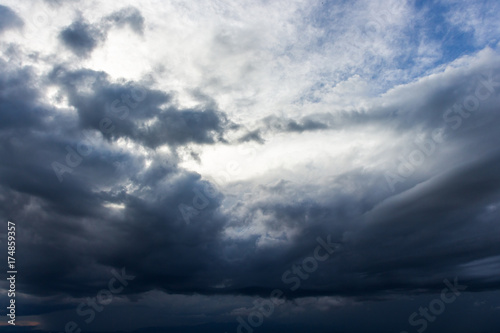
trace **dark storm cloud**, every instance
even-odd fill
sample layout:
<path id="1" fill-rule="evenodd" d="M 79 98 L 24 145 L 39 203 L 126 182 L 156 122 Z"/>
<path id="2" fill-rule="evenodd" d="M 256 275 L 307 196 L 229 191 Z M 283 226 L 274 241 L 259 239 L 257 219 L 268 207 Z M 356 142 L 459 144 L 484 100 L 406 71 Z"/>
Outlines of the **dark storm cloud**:
<path id="1" fill-rule="evenodd" d="M 67 92 L 70 104 L 77 109 L 81 128 L 99 130 L 108 138 L 114 140 L 123 137 L 128 137 L 149 147 L 153 148 L 166 144 L 174 146 L 183 145 L 189 143 L 208 144 L 225 141 L 223 137 L 224 128 L 231 125 L 224 114 L 216 109 L 211 104 L 208 108 L 188 109 L 179 109 L 171 103 L 171 96 L 164 92 L 149 89 L 141 84 L 134 84 L 130 82 L 121 84 L 110 83 L 105 73 L 86 70 L 67 72 L 62 67 L 52 73 L 51 78 L 53 82 L 61 86 Z M 113 118 L 116 124 L 112 124 Z"/>
<path id="2" fill-rule="evenodd" d="M 21 18 L 13 11 L 8 7 L 6 6 L 0 5 L 0 33 L 4 32 L 4 31 L 9 29 L 18 27 L 18 28 L 23 26 L 23 22 Z"/>
<path id="3" fill-rule="evenodd" d="M 188 144 L 209 144 L 224 141 L 225 130 L 233 125 L 213 103 L 185 110 L 176 105 L 171 94 L 151 88 L 144 82 L 114 82 L 103 72 L 55 68 L 47 78 L 39 77 L 29 69 L 3 66 L 0 75 L 0 137 L 5 144 L 0 147 L 0 196 L 2 200 L 1 220 L 14 220 L 21 225 L 18 236 L 19 286 L 27 295 L 54 297 L 42 311 L 39 300 L 23 299 L 31 314 L 74 307 L 80 302 L 80 297 L 94 296 L 111 278 L 110 270 L 123 268 L 137 277 L 122 294 L 135 299 L 152 290 L 189 294 L 261 295 L 266 298 L 274 288 L 281 288 L 290 299 L 315 295 L 342 295 L 360 300 L 375 299 L 409 293 L 441 291 L 443 279 L 457 276 L 473 291 L 499 289 L 500 283 L 497 272 L 500 194 L 498 130 L 498 96 L 493 94 L 458 130 L 447 130 L 447 145 L 460 153 L 457 159 L 433 158 L 434 173 L 426 178 L 410 177 L 405 188 L 390 193 L 380 172 L 358 168 L 331 178 L 332 188 L 304 187 L 286 180 L 253 188 L 252 194 L 222 211 L 223 194 L 210 192 L 208 185 L 198 174 L 180 168 L 174 152 L 168 164 L 156 148 L 166 144 L 174 150 Z M 442 118 L 443 108 L 463 100 L 452 91 L 474 92 L 475 82 L 463 79 L 448 84 L 439 97 L 432 93 L 411 91 L 423 101 L 394 114 L 388 108 L 357 114 L 350 119 L 356 126 L 365 123 L 381 124 L 395 131 L 422 131 L 426 133 L 448 124 Z M 318 244 L 316 237 L 328 238 L 341 244 L 335 253 L 293 291 L 290 282 L 283 281 L 283 273 L 312 253 Z M 296 133 L 322 129 L 335 123 L 327 115 L 297 120 L 269 120 L 269 127 Z M 71 173 L 65 173 L 61 183 L 51 167 L 54 160 L 64 164 L 70 146 L 75 152 L 82 143 L 92 150 Z M 58 87 L 67 99 L 68 109 L 46 105 L 45 90 L 49 84 Z M 261 234 L 247 229 L 245 238 L 227 238 L 224 233 L 228 226 L 240 230 L 262 218 L 267 233 Z M 178 205 L 199 206 L 187 222 Z M 124 149 L 119 147 L 120 138 L 129 140 L 138 148 Z M 266 238 L 272 238 L 270 246 L 258 246 Z M 248 139 L 259 140 L 261 133 L 257 132 Z M 107 118 L 113 122 L 102 127 L 102 120 Z"/>
<path id="4" fill-rule="evenodd" d="M 38 124 L 43 111 L 36 108 L 35 100 L 38 96 L 39 92 L 30 85 L 33 75 L 30 69 L 26 68 L 16 71 L 9 71 L 5 70 L 0 78 L 0 89 L 6 93 L 0 96 L 0 103 L 2 110 L 13 110 L 10 112 L 3 111 L 0 115 L 0 128 L 6 130 L 15 128 L 30 127 Z M 7 69 L 7 63 L 1 60 L 0 63 Z M 14 98 L 6 98 L 6 94 L 10 95 Z"/>
<path id="5" fill-rule="evenodd" d="M 468 270 L 464 264 L 487 258 L 494 259 L 500 251 L 495 235 L 500 230 L 497 222 L 500 217 L 499 211 L 486 208 L 500 201 L 500 178 L 497 171 L 500 160 L 500 151 L 494 155 L 482 158 L 422 184 L 394 198 L 390 198 L 363 216 L 363 223 L 367 226 L 353 239 L 352 246 L 357 247 L 360 261 L 356 263 L 362 267 L 366 276 L 379 277 L 389 284 L 399 280 L 425 289 L 428 276 L 442 276 L 446 274 L 458 276 L 472 288 L 479 290 L 486 287 L 493 289 L 500 287 L 500 279 L 490 279 L 496 271 L 484 264 L 485 271 L 481 272 L 477 268 Z M 376 247 L 376 256 L 369 252 Z"/>
<path id="6" fill-rule="evenodd" d="M 439 292 L 444 278 L 458 276 L 472 291 L 495 290 L 500 286 L 500 279 L 492 278 L 499 270 L 487 261 L 480 264 L 481 259 L 497 262 L 500 248 L 497 242 L 499 211 L 488 208 L 500 201 L 499 178 L 496 171 L 500 161 L 500 154 L 477 161 L 394 197 L 375 192 L 384 184 L 376 184 L 376 175 L 367 176 L 354 172 L 349 176 L 367 180 L 368 186 L 359 185 L 363 192 L 343 193 L 337 190 L 328 195 L 332 202 L 327 206 L 318 204 L 295 186 L 283 183 L 256 193 L 257 200 L 247 214 L 270 216 L 266 231 L 282 231 L 284 226 L 296 229 L 300 237 L 292 242 L 268 249 L 263 249 L 242 258 L 247 274 L 241 274 L 233 292 L 248 294 L 269 295 L 274 286 L 281 286 L 289 297 L 300 297 L 314 295 L 336 295 L 353 296 L 376 299 L 389 294 L 398 294 L 403 289 L 406 293 Z M 314 239 L 319 235 L 332 235 L 332 240 L 340 242 L 341 246 L 329 260 L 319 264 L 319 269 L 306 280 L 301 281 L 300 288 L 294 292 L 289 289 L 294 283 L 281 281 L 283 273 L 312 253 L 316 245 Z M 254 243 L 256 239 L 248 239 L 248 246 Z M 468 269 L 468 265 L 475 262 L 479 264 Z"/>
<path id="7" fill-rule="evenodd" d="M 212 192 L 207 203 L 187 225 L 179 208 L 180 204 L 192 204 L 197 193 L 206 191 L 207 185 L 198 175 L 178 168 L 175 155 L 167 162 L 158 154 L 148 169 L 144 169 L 145 160 L 133 151 L 126 152 L 110 149 L 109 142 L 114 143 L 118 137 L 129 137 L 148 149 L 148 145 L 169 144 L 174 148 L 183 143 L 211 143 L 219 139 L 211 135 L 212 130 L 218 137 L 223 134 L 221 113 L 214 110 L 180 110 L 171 104 L 169 95 L 133 83 L 115 84 L 108 83 L 106 74 L 89 71 L 68 72 L 60 69 L 51 74 L 48 83 L 59 85 L 67 95 L 69 103 L 76 108 L 76 112 L 45 107 L 41 100 L 45 82 L 25 68 L 2 70 L 0 83 L 3 88 L 0 136 L 5 143 L 0 149 L 0 158 L 4 161 L 0 173 L 3 218 L 16 221 L 26 221 L 19 233 L 24 241 L 20 240 L 18 257 L 24 273 L 19 282 L 26 293 L 39 296 L 60 295 L 84 296 L 97 292 L 94 287 L 108 282 L 111 267 L 143 272 L 129 293 L 159 288 L 175 291 L 189 292 L 198 289 L 207 289 L 206 284 L 215 284 L 218 280 L 207 278 L 218 261 L 219 237 L 225 219 L 218 211 L 222 195 Z M 59 182 L 51 166 L 54 161 L 65 163 L 69 147 L 78 152 L 82 144 L 90 148 L 91 152 L 72 172 L 63 174 L 63 181 Z M 106 140 L 99 139 L 99 119 L 107 115 L 114 117 L 117 131 Z M 140 139 L 133 136 L 141 121 L 148 120 L 156 115 L 160 117 L 160 126 L 144 132 Z M 120 106 L 128 105 L 130 113 L 127 118 L 119 119 L 123 111 L 107 114 L 105 105 L 112 105 L 115 100 L 120 101 Z M 59 309 L 76 303 L 61 303 L 56 299 L 45 309 Z M 124 205 L 123 210 L 117 212 L 107 204 Z M 40 308 L 28 302 L 27 307 L 40 314 Z M 122 102 L 123 95 L 131 104 Z M 37 207 L 32 210 L 26 208 L 33 204 Z M 40 258 L 33 257 L 32 253 L 38 253 Z"/>
<path id="8" fill-rule="evenodd" d="M 74 53 L 79 56 L 86 57 L 101 43 L 106 39 L 106 34 L 101 32 L 99 29 L 82 20 L 80 20 L 73 23 L 61 31 L 59 36 L 62 42 Z"/>

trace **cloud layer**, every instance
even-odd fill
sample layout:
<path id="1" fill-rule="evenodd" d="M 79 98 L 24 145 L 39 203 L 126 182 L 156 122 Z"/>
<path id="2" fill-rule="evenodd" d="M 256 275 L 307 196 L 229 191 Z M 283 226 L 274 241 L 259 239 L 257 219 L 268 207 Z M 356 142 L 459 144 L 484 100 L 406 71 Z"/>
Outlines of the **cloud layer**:
<path id="1" fill-rule="evenodd" d="M 285 300 L 260 330 L 368 331 L 408 329 L 408 316 L 443 290 L 443 280 L 457 278 L 468 290 L 430 330 L 491 330 L 500 325 L 497 319 L 471 327 L 454 320 L 452 314 L 477 313 L 478 318 L 498 318 L 500 204 L 499 151 L 500 60 L 495 2 L 441 2 L 425 4 L 415 2 L 291 3 L 159 2 L 90 5 L 78 2 L 6 3 L 0 6 L 0 93 L 0 221 L 16 221 L 20 317 L 42 331 L 61 330 L 69 319 L 97 332 L 160 327 L 186 331 L 236 330 L 238 317 L 249 318 L 256 301 L 269 300 L 274 290 L 280 290 Z M 74 309 L 108 285 L 112 272 L 124 269 L 135 277 L 89 327 Z M 381 320 L 387 310 L 394 313 L 392 320 Z"/>

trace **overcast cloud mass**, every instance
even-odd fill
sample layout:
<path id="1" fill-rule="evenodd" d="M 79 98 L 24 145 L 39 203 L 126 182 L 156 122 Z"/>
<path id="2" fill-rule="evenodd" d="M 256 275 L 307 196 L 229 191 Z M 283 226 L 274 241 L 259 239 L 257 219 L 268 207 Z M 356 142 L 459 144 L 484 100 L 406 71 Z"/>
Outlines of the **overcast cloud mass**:
<path id="1" fill-rule="evenodd" d="M 279 332 L 338 333 L 405 332 L 499 333 L 500 323 L 500 2 L 494 0 L 266 1 L 173 0 L 121 1 L 85 0 L 0 0 L 0 234 L 3 272 L 7 272 L 7 221 L 16 223 L 16 326 L 9 324 L 9 280 L 0 280 L 0 332 L 59 332 L 203 332 L 254 333 Z"/>

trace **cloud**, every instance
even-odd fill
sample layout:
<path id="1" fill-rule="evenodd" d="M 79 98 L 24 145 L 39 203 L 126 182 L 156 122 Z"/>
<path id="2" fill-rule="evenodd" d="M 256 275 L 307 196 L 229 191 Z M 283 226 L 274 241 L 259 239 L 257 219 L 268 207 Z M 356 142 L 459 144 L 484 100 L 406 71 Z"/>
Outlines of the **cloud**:
<path id="1" fill-rule="evenodd" d="M 8 29 L 15 28 L 19 28 L 23 26 L 23 22 L 21 18 L 13 11 L 8 7 L 6 6 L 0 5 L 0 33 L 1 33 Z"/>
<path id="2" fill-rule="evenodd" d="M 139 10 L 134 7 L 126 7 L 107 16 L 101 19 L 101 22 L 91 24 L 80 18 L 62 30 L 59 36 L 62 42 L 74 53 L 78 56 L 85 57 L 89 57 L 93 50 L 105 42 L 110 29 L 115 26 L 120 28 L 126 25 L 130 26 L 135 33 L 142 35 L 144 31 L 144 19 Z"/>
<path id="3" fill-rule="evenodd" d="M 74 22 L 63 30 L 61 31 L 60 36 L 61 41 L 75 54 L 82 57 L 88 57 L 95 48 L 106 39 L 106 35 L 88 23 L 81 20 Z"/>
<path id="4" fill-rule="evenodd" d="M 254 141 L 262 144 L 263 143 L 265 142 L 262 138 L 259 130 L 254 130 L 256 131 L 252 131 L 242 136 L 238 141 L 243 143 L 244 142 Z"/>
<path id="5" fill-rule="evenodd" d="M 273 116 L 267 117 L 263 120 L 264 124 L 269 128 L 273 130 L 281 131 L 286 132 L 294 132 L 301 133 L 307 131 L 312 131 L 323 130 L 328 129 L 331 125 L 327 122 L 333 118 L 331 114 L 324 114 L 313 116 L 305 117 L 298 122 L 292 119 L 281 119 Z"/>
<path id="6" fill-rule="evenodd" d="M 144 24 L 145 20 L 141 13 L 137 8 L 133 7 L 127 7 L 113 13 L 105 18 L 103 19 L 113 24 L 118 27 L 121 27 L 125 25 L 129 25 L 132 30 L 137 33 L 142 35 L 144 32 Z"/>
<path id="7" fill-rule="evenodd" d="M 446 20 L 463 31 L 466 32 L 472 32 L 474 36 L 474 42 L 477 44 L 487 43 L 497 41 L 498 43 L 498 38 L 493 37 L 500 31 L 500 26 L 497 20 L 493 19 L 498 8 L 498 3 L 489 1 L 465 1 L 447 0 L 442 2 L 447 6 L 447 12 L 445 16 Z"/>
<path id="8" fill-rule="evenodd" d="M 82 129 L 93 129 L 103 132 L 104 136 L 116 140 L 125 136 L 152 148 L 167 144 L 172 146 L 183 145 L 188 143 L 209 144 L 224 140 L 223 135 L 225 127 L 230 125 L 224 114 L 211 106 L 207 108 L 180 109 L 171 103 L 171 96 L 165 92 L 149 89 L 143 85 L 130 82 L 122 84 L 114 84 L 108 81 L 108 76 L 104 73 L 87 70 L 71 71 L 66 71 L 62 68 L 57 68 L 51 76 L 53 82 L 59 85 L 67 93 L 70 105 L 76 108 L 79 118 L 79 123 Z M 110 123 L 113 116 L 117 122 L 116 126 Z"/>
<path id="9" fill-rule="evenodd" d="M 409 315 L 443 288 L 443 279 L 456 277 L 469 288 L 456 312 L 466 314 L 478 296 L 496 298 L 500 282 L 498 276 L 500 180 L 496 170 L 500 160 L 498 144 L 500 63 L 497 44 L 487 42 L 494 36 L 471 20 L 475 32 L 458 36 L 457 5 L 368 2 L 344 3 L 257 3 L 246 1 L 237 4 L 217 3 L 144 2 L 140 9 L 118 5 L 82 7 L 82 14 L 74 21 L 71 6 L 51 7 L 47 17 L 52 26 L 30 43 L 5 33 L 2 49 L 18 54 L 18 60 L 0 59 L 0 160 L 0 198 L 2 205 L 0 220 L 18 223 L 19 300 L 25 315 L 54 331 L 64 325 L 79 303 L 106 287 L 113 269 L 124 269 L 136 277 L 89 329 L 102 330 L 161 328 L 184 329 L 234 329 L 235 317 L 251 314 L 254 301 L 267 299 L 274 288 L 282 290 L 287 300 L 262 331 L 298 330 L 313 320 L 318 331 L 346 317 L 352 331 L 369 331 L 371 323 L 391 322 L 387 330 L 403 329 Z M 301 279 L 297 291 L 282 275 L 300 268 L 318 245 L 318 237 L 340 244 L 332 255 Z M 78 57 L 57 52 L 57 40 Z M 452 46 L 463 38 L 466 46 L 459 52 Z M 12 6 L 24 18 L 30 9 Z M 386 179 L 389 172 L 396 177 L 391 187 Z M 383 313 L 397 313 L 387 322 Z M 120 318 L 133 318 L 133 327 Z M 124 50 L 140 50 L 134 57 Z M 340 323 L 335 330 L 347 331 Z M 475 5 L 463 5 L 475 12 Z M 493 26 L 489 13 L 485 18 Z"/>

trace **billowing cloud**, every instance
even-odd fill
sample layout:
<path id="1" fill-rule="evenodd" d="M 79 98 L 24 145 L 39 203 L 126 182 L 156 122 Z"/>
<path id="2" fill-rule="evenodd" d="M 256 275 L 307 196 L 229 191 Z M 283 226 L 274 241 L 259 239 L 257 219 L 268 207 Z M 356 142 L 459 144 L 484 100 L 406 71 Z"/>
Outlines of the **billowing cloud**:
<path id="1" fill-rule="evenodd" d="M 88 56 L 98 45 L 101 42 L 105 39 L 105 35 L 104 35 L 97 29 L 93 27 L 89 24 L 83 21 L 76 21 L 66 28 L 60 32 L 60 38 L 62 41 L 71 51 L 80 56 Z"/>
<path id="2" fill-rule="evenodd" d="M 106 40 L 108 32 L 113 26 L 122 27 L 127 25 L 135 32 L 142 35 L 144 28 L 144 19 L 139 10 L 134 7 L 127 7 L 115 12 L 104 18 L 99 23 L 91 24 L 80 18 L 62 30 L 59 36 L 64 45 L 70 49 L 74 53 L 78 56 L 84 57 L 88 57 L 92 51 L 100 45 Z"/>
<path id="3" fill-rule="evenodd" d="M 27 330 L 60 331 L 72 320 L 84 331 L 237 331 L 242 322 L 261 332 L 338 331 L 368 332 L 376 329 L 410 331 L 409 317 L 435 300 L 449 284 L 460 285 L 439 321 L 428 323 L 429 331 L 492 330 L 497 326 L 500 250 L 498 241 L 500 210 L 499 146 L 500 54 L 493 13 L 480 14 L 488 4 L 441 2 L 433 4 L 366 2 L 344 3 L 223 3 L 207 1 L 196 3 L 147 1 L 143 3 L 79 5 L 68 3 L 0 6 L 2 40 L 0 62 L 0 161 L 0 221 L 16 221 L 16 252 L 19 319 L 33 326 Z M 36 40 L 13 28 L 31 24 L 29 12 L 43 13 L 47 27 Z M 123 286 L 101 312 L 87 303 L 115 289 L 118 280 Z M 263 324 L 253 325 L 264 305 L 274 304 L 272 314 L 262 317 Z M 3 280 L 1 300 L 8 303 L 8 284 Z M 480 319 L 473 328 L 466 320 L 468 312 Z M 466 25 L 463 12 L 471 15 Z"/>

